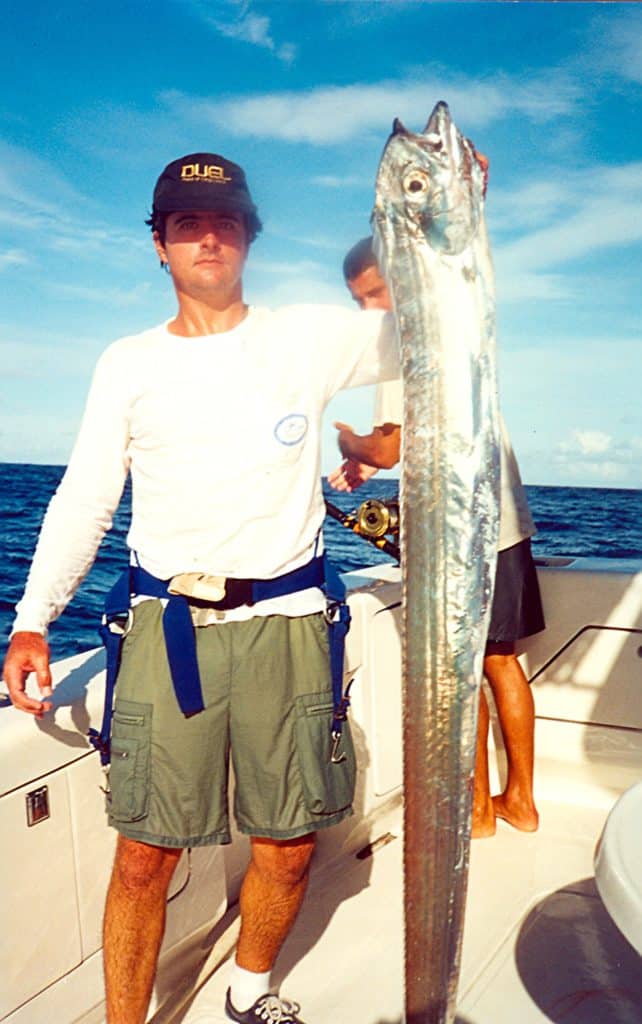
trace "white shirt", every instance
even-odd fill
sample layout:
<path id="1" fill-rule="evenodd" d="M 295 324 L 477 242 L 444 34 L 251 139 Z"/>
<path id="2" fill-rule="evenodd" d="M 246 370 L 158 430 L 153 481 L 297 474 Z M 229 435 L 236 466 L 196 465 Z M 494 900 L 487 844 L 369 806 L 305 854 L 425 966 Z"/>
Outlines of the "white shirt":
<path id="1" fill-rule="evenodd" d="M 376 312 L 357 312 L 341 307 L 301 305 L 271 310 L 251 308 L 245 320 L 231 331 L 199 337 L 176 337 L 164 325 L 114 342 L 103 354 L 97 364 L 79 434 L 66 473 L 47 511 L 26 588 L 13 629 L 43 632 L 69 601 L 91 565 L 103 535 L 110 527 L 129 471 L 133 480 L 132 519 L 127 541 L 144 569 L 163 580 L 190 570 L 231 577 L 270 579 L 306 563 L 313 556 L 325 513 L 321 484 L 320 451 L 321 416 L 327 403 L 338 390 L 398 376 L 398 359 L 392 318 Z M 322 594 L 315 589 L 226 613 L 226 619 L 273 613 L 303 614 L 323 608 Z"/>
<path id="2" fill-rule="evenodd" d="M 523 540 L 532 536 L 536 531 L 530 512 L 518 465 L 503 418 L 500 416 L 501 441 L 500 448 L 500 476 L 501 480 L 500 505 L 500 527 L 498 550 L 504 550 Z M 389 423 L 401 425 L 403 421 L 403 389 L 401 380 L 380 384 L 376 391 L 375 400 L 374 427 Z"/>

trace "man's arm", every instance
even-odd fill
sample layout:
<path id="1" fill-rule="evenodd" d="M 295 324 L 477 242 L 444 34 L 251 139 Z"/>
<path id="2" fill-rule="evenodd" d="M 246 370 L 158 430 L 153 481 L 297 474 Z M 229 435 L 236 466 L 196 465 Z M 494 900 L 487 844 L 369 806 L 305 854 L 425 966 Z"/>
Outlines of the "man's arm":
<path id="1" fill-rule="evenodd" d="M 360 311 L 347 309 L 343 306 L 301 306 L 282 311 L 287 318 L 284 326 L 293 339 L 297 330 L 305 329 L 306 335 L 305 360 L 306 372 L 314 374 L 319 383 L 323 382 L 327 404 L 340 390 L 375 384 L 381 381 L 397 379 L 399 375 L 398 346 L 394 321 L 392 314 L 377 310 Z"/>
<path id="2" fill-rule="evenodd" d="M 34 672 L 43 698 L 49 697 L 52 691 L 49 667 L 49 648 L 45 638 L 49 623 L 57 617 L 70 600 L 92 564 L 102 537 L 111 525 L 113 513 L 119 502 L 128 468 L 127 446 L 128 438 L 125 391 L 120 381 L 125 378 L 111 355 L 104 354 L 97 366 L 78 437 L 68 467 L 57 491 L 50 503 L 41 530 L 24 595 L 19 603 L 11 641 L 5 661 L 3 676 L 15 706 L 40 718 L 51 706 L 50 702 L 28 698 L 25 690 L 27 677 Z"/>
<path id="3" fill-rule="evenodd" d="M 357 435 L 350 426 L 336 421 L 334 425 L 339 431 L 337 440 L 344 459 L 343 464 L 328 475 L 328 482 L 335 490 L 352 492 L 373 476 L 379 468 L 391 468 L 399 461 L 401 430 L 397 424 L 388 423 L 375 427 L 370 435 Z"/>
<path id="4" fill-rule="evenodd" d="M 378 469 L 383 468 L 388 469 L 393 467 L 399 460 L 401 431 L 399 425 L 387 422 L 379 426 L 375 426 L 369 435 L 357 435 L 349 425 L 336 421 L 334 425 L 338 431 L 337 443 L 344 458 L 364 463 Z"/>

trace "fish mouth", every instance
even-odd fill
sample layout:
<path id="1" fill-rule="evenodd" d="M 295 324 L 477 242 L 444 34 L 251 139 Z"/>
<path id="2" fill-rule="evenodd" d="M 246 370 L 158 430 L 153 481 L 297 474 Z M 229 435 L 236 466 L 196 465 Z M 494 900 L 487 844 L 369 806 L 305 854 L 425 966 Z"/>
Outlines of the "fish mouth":
<path id="1" fill-rule="evenodd" d="M 429 117 L 423 132 L 423 134 L 433 134 L 444 135 L 448 132 L 452 125 L 452 120 L 448 105 L 445 101 L 439 101 L 435 106 Z"/>
<path id="2" fill-rule="evenodd" d="M 452 124 L 452 120 L 448 104 L 444 101 L 438 101 L 431 113 L 421 134 L 424 135 L 436 135 L 443 136 L 450 128 Z M 391 135 L 405 135 L 409 136 L 413 134 L 406 127 L 403 123 L 400 118 L 396 117 L 393 122 Z"/>

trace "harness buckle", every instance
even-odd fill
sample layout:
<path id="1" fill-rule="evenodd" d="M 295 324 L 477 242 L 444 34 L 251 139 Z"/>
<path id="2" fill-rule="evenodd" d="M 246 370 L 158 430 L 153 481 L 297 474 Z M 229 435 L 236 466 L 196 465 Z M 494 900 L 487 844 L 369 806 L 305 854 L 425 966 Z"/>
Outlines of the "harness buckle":
<path id="1" fill-rule="evenodd" d="M 326 604 L 323 613 L 324 619 L 327 625 L 331 625 L 340 621 L 341 617 L 341 611 L 342 603 L 338 601 L 334 601 L 326 600 Z"/>
<path id="2" fill-rule="evenodd" d="M 101 765 L 106 774 L 106 789 L 101 788 L 105 793 L 109 793 L 109 778 L 108 774 L 110 755 L 110 738 L 105 739 L 101 733 L 94 728 L 90 728 L 87 734 L 89 741 L 94 748 L 100 755 Z"/>
<path id="3" fill-rule="evenodd" d="M 169 583 L 167 589 L 169 594 L 186 597 L 191 603 L 197 604 L 202 603 L 215 609 L 228 610 L 245 605 L 250 606 L 254 603 L 252 585 L 252 580 L 221 576 L 215 576 L 202 573 L 184 573 L 174 576 Z"/>
<path id="4" fill-rule="evenodd" d="M 210 575 L 203 573 L 197 572 L 195 573 L 181 573 L 174 576 L 169 582 L 167 589 L 169 594 L 184 596 L 188 598 L 211 603 L 221 602 L 226 596 L 226 577 Z"/>

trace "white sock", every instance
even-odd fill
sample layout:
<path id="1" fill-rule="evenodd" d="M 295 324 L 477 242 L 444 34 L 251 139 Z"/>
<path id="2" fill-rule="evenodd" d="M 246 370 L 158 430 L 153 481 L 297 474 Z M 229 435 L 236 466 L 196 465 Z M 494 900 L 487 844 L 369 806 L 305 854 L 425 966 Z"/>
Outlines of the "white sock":
<path id="1" fill-rule="evenodd" d="M 255 1003 L 257 999 L 269 992 L 270 978 L 270 971 L 261 973 L 250 971 L 239 966 L 234 959 L 230 980 L 230 997 L 234 1008 L 240 1012 L 246 1011 Z"/>

